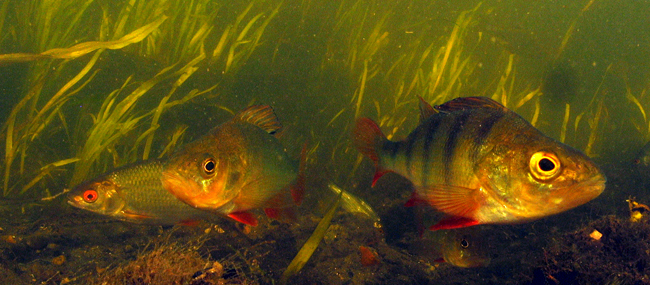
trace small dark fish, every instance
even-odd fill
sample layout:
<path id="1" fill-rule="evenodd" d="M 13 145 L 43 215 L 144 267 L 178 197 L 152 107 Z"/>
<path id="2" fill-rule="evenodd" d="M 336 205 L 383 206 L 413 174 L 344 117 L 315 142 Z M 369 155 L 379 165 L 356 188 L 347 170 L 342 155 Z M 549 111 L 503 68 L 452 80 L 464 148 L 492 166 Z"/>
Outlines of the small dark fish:
<path id="1" fill-rule="evenodd" d="M 506 224 L 526 222 L 562 212 L 583 204 L 595 198 L 604 190 L 606 178 L 597 166 L 583 153 L 544 135 L 516 113 L 489 98 L 479 97 L 455 98 L 434 108 L 420 98 L 421 123 L 405 140 L 397 142 L 388 141 L 376 123 L 367 118 L 359 119 L 354 133 L 356 145 L 360 151 L 374 161 L 377 168 L 373 184 L 386 172 L 395 172 L 409 179 L 415 186 L 413 197 L 407 204 L 426 203 L 450 216 L 431 227 L 432 230 L 457 228 L 481 224 Z"/>
<path id="2" fill-rule="evenodd" d="M 467 268 L 476 267 L 484 267 L 489 265 L 491 261 L 491 257 L 486 242 L 483 238 L 480 233 L 473 228 L 462 228 L 464 229 L 445 230 L 433 232 L 429 232 L 421 239 L 411 245 L 409 251 L 415 254 L 436 262 L 444 262 L 459 267 Z"/>
<path id="3" fill-rule="evenodd" d="M 190 207 L 163 188 L 162 179 L 163 163 L 158 160 L 151 160 L 122 167 L 80 184 L 68 193 L 68 203 L 76 207 L 96 213 L 113 217 L 124 221 L 162 225 L 187 224 L 192 224 L 200 220 L 207 220 L 214 218 L 213 214 Z"/>
<path id="4" fill-rule="evenodd" d="M 164 166 L 163 177 L 164 188 L 192 207 L 220 214 L 249 225 L 257 225 L 257 220 L 249 211 L 253 209 L 264 209 L 268 217 L 284 220 L 296 218 L 292 208 L 301 201 L 304 189 L 304 180 L 301 169 L 304 161 L 304 148 L 300 164 L 289 157 L 281 143 L 272 135 L 282 127 L 270 106 L 258 105 L 247 108 L 240 112 L 231 120 L 216 127 L 197 140 L 185 145 L 171 156 Z"/>

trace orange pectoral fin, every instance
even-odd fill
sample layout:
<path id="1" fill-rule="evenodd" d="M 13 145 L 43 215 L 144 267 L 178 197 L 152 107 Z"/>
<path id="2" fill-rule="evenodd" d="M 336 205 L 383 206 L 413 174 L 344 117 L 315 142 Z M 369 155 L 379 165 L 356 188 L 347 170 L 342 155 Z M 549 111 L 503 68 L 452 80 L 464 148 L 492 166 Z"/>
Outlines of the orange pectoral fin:
<path id="1" fill-rule="evenodd" d="M 253 226 L 257 226 L 258 222 L 254 215 L 248 212 L 234 212 L 229 214 L 228 213 L 228 217 L 232 218 L 232 219 L 247 225 Z"/>
<path id="2" fill-rule="evenodd" d="M 431 205 L 440 211 L 449 214 L 449 215 L 471 219 L 480 206 L 480 193 L 477 189 L 451 185 L 438 184 L 425 187 L 416 188 L 417 195 Z"/>
<path id="3" fill-rule="evenodd" d="M 462 217 L 452 216 L 444 219 L 440 221 L 436 224 L 428 228 L 433 231 L 438 230 L 454 229 L 472 226 L 480 224 L 474 219 Z"/>

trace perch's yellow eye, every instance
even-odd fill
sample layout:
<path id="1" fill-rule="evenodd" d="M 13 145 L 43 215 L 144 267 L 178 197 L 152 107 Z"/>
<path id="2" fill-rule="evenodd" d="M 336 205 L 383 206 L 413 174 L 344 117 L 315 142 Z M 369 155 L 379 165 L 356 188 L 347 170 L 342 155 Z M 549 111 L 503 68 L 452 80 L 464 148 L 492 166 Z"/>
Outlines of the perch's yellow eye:
<path id="1" fill-rule="evenodd" d="M 544 181 L 552 179 L 556 177 L 560 172 L 561 165 L 559 160 L 555 154 L 548 152 L 537 152 L 531 156 L 529 167 L 532 174 L 536 179 Z"/>
<path id="2" fill-rule="evenodd" d="M 216 170 L 216 163 L 214 159 L 213 158 L 209 158 L 205 160 L 202 165 L 204 173 L 209 176 L 210 175 L 214 174 Z"/>

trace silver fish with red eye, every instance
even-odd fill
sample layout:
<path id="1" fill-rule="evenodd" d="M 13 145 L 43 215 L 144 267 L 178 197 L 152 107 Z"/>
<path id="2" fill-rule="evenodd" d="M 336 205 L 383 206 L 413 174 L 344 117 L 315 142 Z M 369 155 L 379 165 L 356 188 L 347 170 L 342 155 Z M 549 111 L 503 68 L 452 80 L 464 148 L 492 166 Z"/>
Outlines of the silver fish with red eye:
<path id="1" fill-rule="evenodd" d="M 131 222 L 153 224 L 157 225 L 194 224 L 201 220 L 215 220 L 215 215 L 189 206 L 179 200 L 164 188 L 162 182 L 163 161 L 157 160 L 150 160 L 121 167 L 82 183 L 68 193 L 68 203 L 79 208 L 125 221 Z"/>

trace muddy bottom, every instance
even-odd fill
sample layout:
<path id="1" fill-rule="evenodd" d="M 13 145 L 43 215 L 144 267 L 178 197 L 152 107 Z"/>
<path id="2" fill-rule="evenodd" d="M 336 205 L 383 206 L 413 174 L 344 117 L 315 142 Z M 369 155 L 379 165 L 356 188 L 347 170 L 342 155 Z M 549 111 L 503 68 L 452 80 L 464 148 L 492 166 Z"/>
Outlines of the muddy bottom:
<path id="1" fill-rule="evenodd" d="M 598 199 L 568 212 L 527 224 L 499 226 L 491 225 L 475 227 L 475 235 L 486 245 L 485 252 L 492 259 L 488 266 L 473 268 L 456 267 L 423 250 L 414 250 L 416 244 L 423 242 L 422 228 L 429 226 L 436 215 L 433 210 L 419 207 L 406 208 L 402 205 L 408 198 L 408 183 L 396 176 L 387 175 L 376 188 L 354 191 L 374 208 L 381 220 L 380 226 L 366 214 L 339 209 L 322 241 L 305 267 L 295 276 L 289 279 L 289 284 L 650 284 L 650 225 L 646 217 L 632 223 L 625 199 L 634 195 L 639 202 L 650 203 L 650 195 L 644 194 L 644 186 L 631 183 L 640 180 L 623 174 L 613 167 L 608 170 L 608 189 Z M 301 214 L 297 223 L 287 224 L 262 218 L 258 227 L 249 227 L 223 218 L 193 226 L 164 227 L 120 222 L 70 207 L 62 201 L 37 204 L 3 206 L 0 234 L 0 280 L 5 284 L 275 284 L 306 240 L 311 236 L 322 215 L 318 205 L 330 203 L 321 195 L 315 195 L 301 207 Z M 311 191 L 327 191 L 322 183 L 312 183 Z M 602 234 L 598 239 L 591 236 L 595 230 Z"/>

